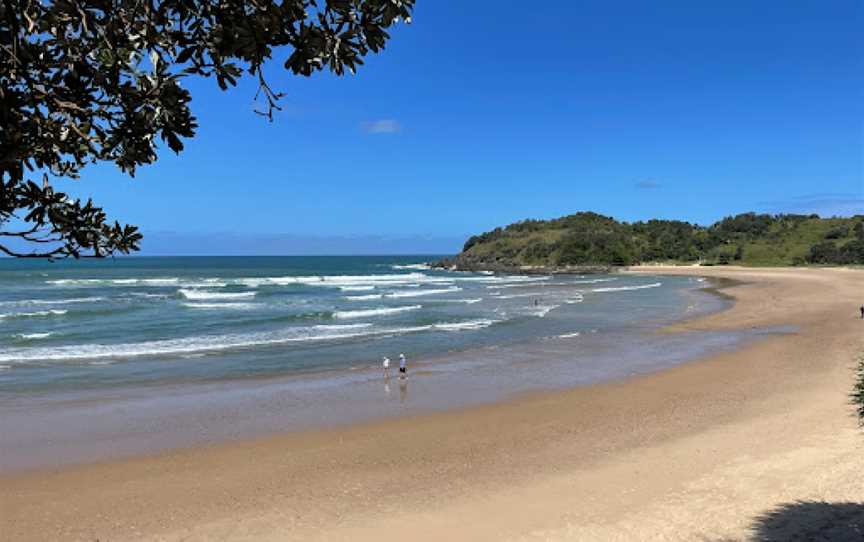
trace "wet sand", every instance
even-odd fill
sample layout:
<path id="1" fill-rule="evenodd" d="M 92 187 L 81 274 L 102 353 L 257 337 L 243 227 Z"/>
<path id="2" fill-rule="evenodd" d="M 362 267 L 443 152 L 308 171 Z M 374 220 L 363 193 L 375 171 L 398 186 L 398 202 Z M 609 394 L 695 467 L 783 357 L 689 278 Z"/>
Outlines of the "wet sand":
<path id="1" fill-rule="evenodd" d="M 737 330 L 760 326 L 796 326 L 796 333 L 766 338 L 731 353 L 719 354 L 653 374 L 561 392 L 540 393 L 497 404 L 355 425 L 345 428 L 296 433 L 89 465 L 0 476 L 0 534 L 11 540 L 368 540 L 559 540 L 692 540 L 745 539 L 773 528 L 777 533 L 813 523 L 814 507 L 778 508 L 800 501 L 831 504 L 817 508 L 828 528 L 842 529 L 864 504 L 864 440 L 848 400 L 855 360 L 864 350 L 864 322 L 856 317 L 864 290 L 864 271 L 832 269 L 651 268 L 632 272 L 688 274 L 731 278 L 742 282 L 723 290 L 737 300 L 731 310 L 678 324 L 672 330 Z"/>

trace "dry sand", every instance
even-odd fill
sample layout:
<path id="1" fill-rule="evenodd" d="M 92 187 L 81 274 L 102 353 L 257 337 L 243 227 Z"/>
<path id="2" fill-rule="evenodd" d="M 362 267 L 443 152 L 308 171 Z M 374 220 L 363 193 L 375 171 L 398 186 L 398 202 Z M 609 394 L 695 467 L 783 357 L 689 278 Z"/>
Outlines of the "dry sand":
<path id="1" fill-rule="evenodd" d="M 795 325 L 796 333 L 766 338 L 735 352 L 710 357 L 650 375 L 561 392 L 532 395 L 501 404 L 359 425 L 344 429 L 299 433 L 106 463 L 0 477 L 0 538 L 6 540 L 688 540 L 791 539 L 860 540 L 864 529 L 864 438 L 848 400 L 856 358 L 864 351 L 864 321 L 858 319 L 857 308 L 864 300 L 864 271 L 832 269 L 648 268 L 631 272 L 691 274 L 743 280 L 724 291 L 738 300 L 731 310 L 675 326 L 684 329 L 738 329 L 750 326 Z"/>

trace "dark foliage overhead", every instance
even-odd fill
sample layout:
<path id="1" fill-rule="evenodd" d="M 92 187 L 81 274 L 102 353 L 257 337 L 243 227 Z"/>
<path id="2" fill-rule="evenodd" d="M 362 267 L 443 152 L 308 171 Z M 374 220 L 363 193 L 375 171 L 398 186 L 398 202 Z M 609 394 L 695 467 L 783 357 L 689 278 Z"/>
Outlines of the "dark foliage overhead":
<path id="1" fill-rule="evenodd" d="M 78 202 L 55 190 L 51 182 L 58 178 L 77 178 L 87 163 L 112 162 L 131 176 L 137 167 L 155 162 L 160 141 L 179 154 L 186 139 L 194 137 L 197 125 L 189 106 L 191 97 L 182 82 L 189 77 L 210 77 L 224 91 L 244 75 L 255 77 L 259 85 L 260 114 L 271 118 L 281 96 L 268 86 L 262 68 L 275 55 L 292 74 L 307 76 L 324 68 L 337 75 L 355 71 L 367 54 L 381 51 L 389 37 L 386 29 L 400 20 L 409 21 L 415 0 L 158 0 L 13 0 L 0 2 L 0 242 L 0 252 L 17 256 L 100 256 L 137 250 L 141 236 L 136 227 L 109 223 L 103 211 L 89 202 Z M 38 248 L 32 251 L 15 251 L 3 239 Z"/>

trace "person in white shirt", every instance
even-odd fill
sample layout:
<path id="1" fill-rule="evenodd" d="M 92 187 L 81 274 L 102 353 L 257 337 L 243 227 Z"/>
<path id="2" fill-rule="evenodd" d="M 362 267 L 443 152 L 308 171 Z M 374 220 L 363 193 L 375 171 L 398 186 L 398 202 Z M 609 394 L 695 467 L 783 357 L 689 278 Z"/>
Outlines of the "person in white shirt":
<path id="1" fill-rule="evenodd" d="M 382 365 L 383 367 L 384 379 L 389 378 L 389 373 L 390 361 L 388 357 L 384 357 Z"/>
<path id="2" fill-rule="evenodd" d="M 403 352 L 401 355 L 400 353 L 400 368 L 399 366 L 400 377 L 404 378 L 407 377 L 406 357 L 405 356 Z"/>

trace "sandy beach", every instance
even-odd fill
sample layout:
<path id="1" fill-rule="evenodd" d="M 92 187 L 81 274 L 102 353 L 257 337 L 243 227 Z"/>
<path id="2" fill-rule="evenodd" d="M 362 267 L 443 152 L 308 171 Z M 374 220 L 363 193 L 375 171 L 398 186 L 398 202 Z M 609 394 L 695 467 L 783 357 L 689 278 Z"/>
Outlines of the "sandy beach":
<path id="1" fill-rule="evenodd" d="M 759 540 L 813 539 L 858 540 L 864 528 L 864 437 L 848 401 L 856 361 L 864 352 L 864 324 L 857 312 L 864 299 L 864 271 L 844 269 L 785 269 L 666 267 L 631 268 L 632 273 L 677 274 L 734 279 L 722 291 L 737 301 L 730 310 L 678 324 L 665 332 L 684 330 L 736 330 L 767 326 L 794 326 L 794 332 L 760 339 L 735 352 L 723 353 L 648 375 L 564 391 L 529 395 L 503 403 L 356 425 L 346 428 L 301 432 L 88 465 L 0 476 L 0 532 L 4 540 Z"/>

